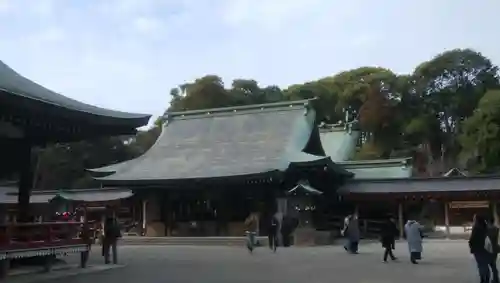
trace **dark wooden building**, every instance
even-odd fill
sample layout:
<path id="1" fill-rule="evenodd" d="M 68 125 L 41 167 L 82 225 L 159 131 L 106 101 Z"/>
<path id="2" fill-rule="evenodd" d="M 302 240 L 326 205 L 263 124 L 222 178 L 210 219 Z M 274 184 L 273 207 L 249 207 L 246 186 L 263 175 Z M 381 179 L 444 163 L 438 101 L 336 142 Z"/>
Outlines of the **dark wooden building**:
<path id="1" fill-rule="evenodd" d="M 65 231 L 80 229 L 82 225 L 78 223 L 69 224 L 65 223 L 35 223 L 31 206 L 37 206 L 36 202 L 45 197 L 34 197 L 34 202 L 30 202 L 33 180 L 32 148 L 36 146 L 43 146 L 50 143 L 75 141 L 105 136 L 136 134 L 136 128 L 146 125 L 151 115 L 127 113 L 105 109 L 79 102 L 47 89 L 22 76 L 0 61 L 0 150 L 2 150 L 2 159 L 0 163 L 0 177 L 19 175 L 18 189 L 16 192 L 18 217 L 17 221 L 22 223 L 6 223 L 0 225 L 0 277 L 5 276 L 11 259 L 23 257 L 58 255 L 74 252 L 82 252 L 82 263 L 84 267 L 87 257 L 83 255 L 89 251 L 88 241 L 77 232 L 69 234 Z M 8 202 L 13 199 L 5 196 L 4 200 Z"/>
<path id="2" fill-rule="evenodd" d="M 357 210 L 362 217 L 368 218 L 368 213 L 373 216 L 376 212 L 380 215 L 393 215 L 398 217 L 401 228 L 407 219 L 419 220 L 431 230 L 443 236 L 464 235 L 471 231 L 473 214 L 481 214 L 494 218 L 495 222 L 499 224 L 498 209 L 498 199 L 500 195 L 500 176 L 455 176 L 427 178 L 405 178 L 353 180 L 339 189 L 339 193 L 346 200 L 356 204 Z"/>

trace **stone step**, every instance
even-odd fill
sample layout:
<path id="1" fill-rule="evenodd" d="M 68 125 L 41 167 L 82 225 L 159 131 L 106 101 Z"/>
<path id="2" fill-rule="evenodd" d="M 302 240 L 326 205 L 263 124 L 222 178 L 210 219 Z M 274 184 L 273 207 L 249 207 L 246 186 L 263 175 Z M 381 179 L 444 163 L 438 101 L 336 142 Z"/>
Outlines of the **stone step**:
<path id="1" fill-rule="evenodd" d="M 244 246 L 246 243 L 246 237 L 154 237 L 132 236 L 124 236 L 120 241 L 120 245 L 177 245 L 200 246 Z M 257 237 L 258 245 L 267 245 L 267 237 Z"/>

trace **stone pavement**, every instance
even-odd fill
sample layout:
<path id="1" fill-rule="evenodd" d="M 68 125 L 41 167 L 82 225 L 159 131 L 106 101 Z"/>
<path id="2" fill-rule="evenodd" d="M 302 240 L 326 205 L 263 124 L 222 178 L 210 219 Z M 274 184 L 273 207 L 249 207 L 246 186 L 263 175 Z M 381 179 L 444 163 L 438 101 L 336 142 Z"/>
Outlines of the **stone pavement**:
<path id="1" fill-rule="evenodd" d="M 391 283 L 395 282 L 418 283 L 446 283 L 477 282 L 475 266 L 465 241 L 447 241 L 440 240 L 425 242 L 423 260 L 420 265 L 409 264 L 406 246 L 403 242 L 397 244 L 395 254 L 399 257 L 399 261 L 385 264 L 381 262 L 382 249 L 378 243 L 361 244 L 359 255 L 348 255 L 340 246 L 314 247 L 300 247 L 281 249 L 275 254 L 266 248 L 259 248 L 251 255 L 242 247 L 146 246 L 124 246 L 120 248 L 121 263 L 127 267 L 69 277 L 39 279 L 37 282 L 62 283 L 69 280 L 73 283 L 91 282 L 96 283 L 155 283 L 159 282 L 184 283 L 252 283 L 256 282 L 311 283 L 341 282 L 358 283 Z M 95 265 L 101 262 L 102 259 L 96 249 L 90 263 Z"/>

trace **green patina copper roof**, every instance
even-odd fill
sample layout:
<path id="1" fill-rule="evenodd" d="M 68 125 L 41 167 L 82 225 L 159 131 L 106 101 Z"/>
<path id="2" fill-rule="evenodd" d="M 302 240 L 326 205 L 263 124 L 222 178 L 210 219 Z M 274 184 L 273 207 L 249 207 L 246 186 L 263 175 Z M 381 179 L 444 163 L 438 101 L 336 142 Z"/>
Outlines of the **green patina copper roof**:
<path id="1" fill-rule="evenodd" d="M 320 128 L 320 134 L 321 142 L 325 151 L 326 155 L 330 157 L 334 162 L 339 162 L 348 160 L 352 158 L 356 150 L 356 144 L 358 139 L 360 135 L 359 131 L 352 130 L 347 129 L 343 126 L 336 126 L 326 126 Z"/>
<path id="2" fill-rule="evenodd" d="M 418 193 L 423 194 L 449 192 L 463 192 L 467 193 L 474 192 L 479 192 L 498 191 L 500 188 L 500 176 L 496 175 L 485 175 L 481 176 L 467 177 L 461 176 L 445 177 L 408 178 L 359 180 L 348 183 L 340 188 L 338 191 L 341 194 L 382 194 L 393 193 L 414 194 Z"/>
<path id="3" fill-rule="evenodd" d="M 67 200 L 73 201 L 90 202 L 101 202 L 110 201 L 129 198 L 134 194 L 131 190 L 119 188 L 100 188 L 96 189 L 71 190 L 63 191 L 58 191 L 57 196 Z"/>
<path id="4" fill-rule="evenodd" d="M 95 179 L 108 183 L 152 182 L 187 179 L 201 179 L 243 176 L 274 172 L 283 172 L 293 165 L 316 163 L 331 165 L 330 157 L 325 156 L 318 138 L 316 156 L 304 150 L 314 134 L 319 135 L 315 128 L 315 112 L 309 105 L 309 100 L 259 105 L 168 113 L 160 136 L 156 142 L 148 151 L 138 158 L 102 168 L 93 169 L 89 171 L 113 174 Z"/>
<path id="5" fill-rule="evenodd" d="M 326 154 L 337 164 L 341 166 L 346 170 L 354 174 L 354 179 L 381 179 L 408 178 L 412 176 L 412 167 L 410 163 L 410 158 L 379 160 L 371 160 L 349 161 L 354 155 L 356 151 L 356 145 L 360 135 L 360 131 L 351 129 L 349 123 L 346 128 L 344 125 L 339 124 L 337 125 L 322 125 L 320 128 L 320 134 L 321 142 Z"/>
<path id="6" fill-rule="evenodd" d="M 399 159 L 376 160 L 350 161 L 339 162 L 336 164 L 343 166 L 346 170 L 355 174 L 353 178 L 359 180 L 366 179 L 394 179 L 409 178 L 412 176 L 412 172 L 413 168 L 411 164 L 411 158 L 397 158 Z"/>

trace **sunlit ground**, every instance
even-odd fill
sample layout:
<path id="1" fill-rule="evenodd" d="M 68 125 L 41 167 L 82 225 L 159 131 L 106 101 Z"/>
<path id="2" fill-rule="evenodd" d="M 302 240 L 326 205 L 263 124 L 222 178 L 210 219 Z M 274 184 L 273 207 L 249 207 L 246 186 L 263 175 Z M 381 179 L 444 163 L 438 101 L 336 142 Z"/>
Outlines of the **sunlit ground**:
<path id="1" fill-rule="evenodd" d="M 340 246 L 280 249 L 275 255 L 266 248 L 259 248 L 251 255 L 244 248 L 226 247 L 178 247 L 140 246 L 120 247 L 120 261 L 125 267 L 111 270 L 54 279 L 45 282 L 61 283 L 66 282 L 119 283 L 137 282 L 146 283 L 166 282 L 173 283 L 243 283 L 257 282 L 310 283 L 351 282 L 381 283 L 402 282 L 411 283 L 454 282 L 476 282 L 476 270 L 465 241 L 435 241 L 425 243 L 423 261 L 418 265 L 409 264 L 407 249 L 404 243 L 397 243 L 395 254 L 399 257 L 399 262 L 382 263 L 382 249 L 379 244 L 374 243 L 361 245 L 359 255 L 347 255 Z M 101 262 L 100 252 L 96 250 L 92 256 L 91 263 L 97 264 Z"/>

